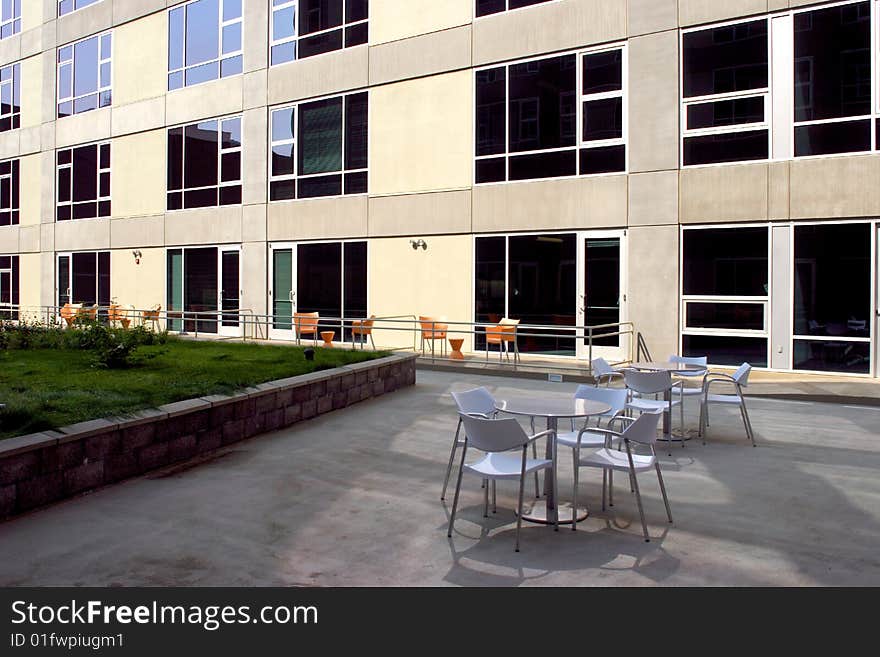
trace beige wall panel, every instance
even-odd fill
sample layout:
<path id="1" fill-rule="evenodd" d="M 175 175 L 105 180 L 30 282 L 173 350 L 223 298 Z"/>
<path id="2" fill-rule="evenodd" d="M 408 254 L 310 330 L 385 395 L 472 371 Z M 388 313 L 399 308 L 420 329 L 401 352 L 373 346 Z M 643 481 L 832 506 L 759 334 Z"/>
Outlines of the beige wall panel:
<path id="1" fill-rule="evenodd" d="M 880 215 L 880 187 L 877 183 L 880 178 L 880 156 L 871 155 L 807 160 L 796 160 L 791 163 L 791 219 L 861 217 Z"/>
<path id="2" fill-rule="evenodd" d="M 21 95 L 23 100 L 21 110 L 21 127 L 39 126 L 42 121 L 43 69 L 43 60 L 41 56 L 35 56 L 22 61 L 20 66 L 21 74 Z"/>
<path id="3" fill-rule="evenodd" d="M 636 172 L 676 169 L 679 165 L 679 66 L 678 62 L 679 40 L 676 30 L 631 39 L 628 52 L 629 62 L 629 171 Z"/>
<path id="4" fill-rule="evenodd" d="M 267 231 L 267 205 L 263 204 L 256 204 L 243 206 L 242 223 L 242 241 L 247 242 L 266 241 Z"/>
<path id="5" fill-rule="evenodd" d="M 57 117 L 57 98 L 56 85 L 57 63 L 56 50 L 52 49 L 44 52 L 40 55 L 42 70 L 42 90 L 40 97 L 39 109 L 41 113 L 41 120 L 44 124 L 55 121 Z"/>
<path id="6" fill-rule="evenodd" d="M 679 228 L 675 226 L 647 226 L 631 228 L 628 232 L 628 287 L 629 291 L 628 312 L 636 331 L 643 334 L 652 357 L 656 360 L 662 360 L 671 354 L 678 353 L 678 302 Z"/>
<path id="7" fill-rule="evenodd" d="M 32 225 L 30 226 L 19 226 L 19 252 L 40 252 L 40 225 Z"/>
<path id="8" fill-rule="evenodd" d="M 110 246 L 110 219 L 83 219 L 85 220 L 63 221 L 55 224 L 55 251 L 62 251 L 107 250 Z"/>
<path id="9" fill-rule="evenodd" d="M 165 130 L 154 131 L 121 137 L 114 140 L 111 155 L 112 164 L 111 193 L 114 217 L 127 217 L 159 214 L 165 212 L 166 154 Z"/>
<path id="10" fill-rule="evenodd" d="M 725 20 L 765 12 L 769 9 L 767 0 L 679 0 L 679 9 L 680 25 L 686 26 Z"/>
<path id="11" fill-rule="evenodd" d="M 167 14 L 163 11 L 117 27 L 114 31 L 113 42 L 113 105 L 117 108 L 133 102 L 165 95 L 167 87 L 168 57 L 167 52 Z"/>
<path id="12" fill-rule="evenodd" d="M 50 306 L 55 306 L 57 302 L 56 288 L 57 278 L 55 269 L 56 265 L 56 258 L 54 252 L 47 252 L 44 250 L 40 255 L 40 295 L 41 305 Z"/>
<path id="13" fill-rule="evenodd" d="M 113 21 L 113 2 L 102 1 L 56 19 L 57 43 L 63 45 L 111 28 Z"/>
<path id="14" fill-rule="evenodd" d="M 242 244 L 241 259 L 241 286 L 242 293 L 241 308 L 253 311 L 257 315 L 266 314 L 268 293 L 267 262 L 267 249 L 264 243 Z"/>
<path id="15" fill-rule="evenodd" d="M 433 0 L 408 0 L 404 3 L 397 0 L 373 0 L 370 4 L 370 44 L 374 45 L 421 35 L 470 23 L 472 18 L 472 10 L 474 3 L 470 0 L 444 0 L 440 2 Z"/>
<path id="16" fill-rule="evenodd" d="M 42 199 L 41 182 L 41 155 L 32 155 L 20 158 L 20 225 L 39 225 L 41 221 L 41 203 Z"/>
<path id="17" fill-rule="evenodd" d="M 0 41 L 0 66 L 4 66 L 8 64 L 21 59 L 21 35 L 16 35 Z"/>
<path id="18" fill-rule="evenodd" d="M 66 117 L 56 122 L 56 147 L 61 148 L 93 142 L 106 140 L 111 137 L 111 116 L 112 108 L 108 107 Z"/>
<path id="19" fill-rule="evenodd" d="M 269 241 L 283 241 L 313 239 L 356 238 L 367 236 L 367 220 L 368 204 L 366 196 L 351 196 L 337 198 L 305 200 L 277 203 L 272 203 L 267 206 L 267 235 Z"/>
<path id="20" fill-rule="evenodd" d="M 55 248 L 55 231 L 56 223 L 44 223 L 40 225 L 40 250 L 45 253 L 48 252 L 54 252 Z"/>
<path id="21" fill-rule="evenodd" d="M 242 112 L 242 76 L 234 76 L 174 91 L 168 94 L 166 98 L 166 121 L 168 125 L 192 122 L 200 119 L 211 118 Z"/>
<path id="22" fill-rule="evenodd" d="M 268 96 L 270 105 L 335 93 L 368 86 L 369 77 L 369 62 L 368 47 L 364 45 L 309 58 L 270 68 L 268 74 Z"/>
<path id="23" fill-rule="evenodd" d="M 46 0 L 24 0 L 21 4 L 21 30 L 24 32 L 40 27 L 44 21 L 53 18 L 55 14 L 54 12 L 49 13 L 47 10 L 53 9 L 57 2 L 49 6 Z"/>
<path id="24" fill-rule="evenodd" d="M 238 206 L 224 206 L 226 207 L 208 208 L 173 212 L 165 214 L 165 245 L 170 246 L 198 244 L 218 244 L 241 243 L 241 228 L 242 208 Z"/>
<path id="25" fill-rule="evenodd" d="M 0 133 L 0 160 L 12 159 L 18 156 L 20 152 L 20 130 L 13 130 Z"/>
<path id="26" fill-rule="evenodd" d="M 111 247 L 115 249 L 124 248 L 139 248 L 151 246 L 164 246 L 164 228 L 165 218 L 164 214 L 154 216 L 119 219 L 112 219 L 111 224 Z"/>
<path id="27" fill-rule="evenodd" d="M 111 251 L 111 297 L 124 307 L 133 306 L 138 310 L 150 308 L 158 304 L 165 304 L 165 250 L 161 248 L 142 248 L 139 265 L 129 249 Z"/>
<path id="28" fill-rule="evenodd" d="M 649 173 L 634 174 L 629 177 L 629 226 L 678 224 L 679 198 L 679 175 L 677 171 L 662 171 Z"/>
<path id="29" fill-rule="evenodd" d="M 271 2 L 248 2 L 243 3 L 243 69 L 244 73 L 266 68 L 268 63 L 268 46 L 270 35 L 270 8 Z"/>
<path id="30" fill-rule="evenodd" d="M 771 220 L 788 220 L 790 216 L 790 162 L 772 162 L 769 166 L 768 211 L 768 215 Z"/>
<path id="31" fill-rule="evenodd" d="M 242 122 L 242 137 L 243 141 L 242 164 L 243 187 L 242 196 L 243 204 L 261 204 L 267 202 L 267 187 L 266 183 L 268 166 L 267 154 L 268 150 L 268 128 L 267 124 L 268 116 L 265 108 L 244 111 Z"/>
<path id="32" fill-rule="evenodd" d="M 370 50 L 370 84 L 375 85 L 392 81 L 428 75 L 471 67 L 471 27 L 469 25 L 373 47 Z"/>
<path id="33" fill-rule="evenodd" d="M 478 65 L 610 41 L 625 38 L 627 29 L 626 0 L 563 0 L 531 7 L 526 10 L 501 13 L 475 20 L 473 25 L 474 35 L 474 64 Z"/>
<path id="34" fill-rule="evenodd" d="M 620 175 L 480 186 L 473 188 L 473 232 L 517 231 L 625 227 L 627 223 L 627 176 Z"/>
<path id="35" fill-rule="evenodd" d="M 128 104 L 124 106 L 111 108 L 111 128 L 113 136 L 129 134 L 157 129 L 165 126 L 165 98 L 162 96 Z"/>
<path id="36" fill-rule="evenodd" d="M 681 171 L 681 207 L 680 214 L 682 223 L 730 222 L 768 220 L 768 163 L 707 167 L 703 168 L 685 169 Z"/>
<path id="37" fill-rule="evenodd" d="M 23 312 L 23 318 L 38 321 L 42 316 L 38 308 L 42 304 L 41 293 L 41 256 L 38 252 L 33 254 L 21 254 L 19 260 L 19 302 L 22 307 L 27 307 L 31 310 Z"/>
<path id="38" fill-rule="evenodd" d="M 19 252 L 19 240 L 20 230 L 19 226 L 4 226 L 0 228 L 0 254 L 13 254 Z"/>
<path id="39" fill-rule="evenodd" d="M 164 0 L 113 0 L 113 21 L 115 25 L 119 25 L 137 18 L 156 12 L 160 12 L 168 5 L 177 3 Z"/>
<path id="40" fill-rule="evenodd" d="M 369 202 L 369 232 L 370 236 L 422 235 L 466 233 L 471 232 L 471 190 L 378 197 L 371 198 Z"/>
<path id="41" fill-rule="evenodd" d="M 473 73 L 468 70 L 388 85 L 371 90 L 370 94 L 369 187 L 371 195 L 443 190 L 464 188 L 471 186 L 473 163 L 472 139 L 473 111 Z"/>
<path id="42" fill-rule="evenodd" d="M 54 146 L 47 145 L 43 146 L 42 137 L 43 133 L 42 126 L 34 126 L 30 127 L 22 128 L 17 131 L 19 134 L 19 152 L 23 155 L 27 154 L 38 153 L 44 148 L 49 151 Z"/>
<path id="43" fill-rule="evenodd" d="M 628 35 L 634 36 L 667 30 L 676 29 L 678 25 L 678 0 L 628 0 Z"/>
<path id="44" fill-rule="evenodd" d="M 243 81 L 244 109 L 248 109 L 261 108 L 268 104 L 268 69 L 263 69 L 244 74 Z"/>
<path id="45" fill-rule="evenodd" d="M 57 174 L 55 151 L 47 151 L 39 154 L 40 178 L 40 219 L 43 224 L 54 224 L 56 217 L 56 172 Z"/>
<path id="46" fill-rule="evenodd" d="M 470 235 L 458 236 L 435 236 L 428 240 L 428 250 L 413 251 L 408 238 L 392 238 L 371 240 L 368 246 L 369 289 L 368 294 L 369 313 L 382 317 L 405 315 L 444 317 L 451 321 L 470 322 L 472 313 L 473 240 Z M 408 332 L 375 330 L 374 339 L 378 347 L 404 347 L 413 345 L 413 334 Z M 469 351 L 471 343 L 469 336 L 461 335 L 466 340 L 464 348 Z M 420 343 L 416 333 L 416 347 Z"/>

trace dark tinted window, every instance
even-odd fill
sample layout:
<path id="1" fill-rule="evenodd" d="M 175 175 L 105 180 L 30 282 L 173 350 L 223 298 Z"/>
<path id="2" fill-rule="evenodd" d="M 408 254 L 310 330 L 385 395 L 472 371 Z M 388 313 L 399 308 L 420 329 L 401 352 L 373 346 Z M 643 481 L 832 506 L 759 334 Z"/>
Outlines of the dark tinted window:
<path id="1" fill-rule="evenodd" d="M 366 43 L 368 39 L 368 24 L 369 4 L 367 0 L 301 0 L 297 3 L 292 0 L 274 0 L 272 7 L 271 34 L 272 46 L 270 52 L 271 64 L 275 65 Z"/>
<path id="2" fill-rule="evenodd" d="M 764 98 L 759 96 L 731 100 L 710 102 L 690 105 L 687 108 L 687 129 L 693 129 L 719 127 L 752 123 L 762 123 L 765 119 Z"/>
<path id="3" fill-rule="evenodd" d="M 58 49 L 58 116 L 62 117 L 111 105 L 112 99 L 111 80 L 112 36 L 108 33 L 83 40 Z"/>
<path id="4" fill-rule="evenodd" d="M 517 156 L 510 156 L 509 161 L 509 179 L 513 181 L 555 177 L 572 176 L 577 175 L 577 153 L 573 150 L 558 151 Z"/>
<path id="5" fill-rule="evenodd" d="M 684 141 L 684 165 L 696 165 L 766 159 L 769 157 L 769 134 L 767 130 L 751 131 L 688 137 Z"/>
<path id="6" fill-rule="evenodd" d="M 351 94 L 345 97 L 345 169 L 362 169 L 367 167 L 368 143 L 368 102 L 366 93 Z"/>
<path id="7" fill-rule="evenodd" d="M 863 115 L 871 112 L 871 36 L 870 1 L 795 14 L 794 19 L 795 97 L 795 121 L 805 121 Z"/>
<path id="8" fill-rule="evenodd" d="M 509 151 L 514 152 L 547 149 L 574 145 L 576 140 L 576 55 L 567 55 L 509 66 Z"/>
<path id="9" fill-rule="evenodd" d="M 241 121 L 240 117 L 205 121 L 168 130 L 167 188 L 167 210 L 241 204 Z"/>
<path id="10" fill-rule="evenodd" d="M 343 317 L 347 319 L 355 319 L 366 318 L 368 314 L 367 293 L 367 242 L 348 242 L 343 245 L 343 287 L 344 291 L 343 306 Z M 344 339 L 347 341 L 351 339 L 350 330 L 346 328 Z"/>
<path id="11" fill-rule="evenodd" d="M 20 93 L 20 65 L 16 63 L 0 69 L 0 132 L 16 129 L 20 127 L 20 114 L 21 110 Z"/>
<path id="12" fill-rule="evenodd" d="M 58 7 L 58 15 L 61 16 L 76 10 L 98 2 L 100 0 L 59 0 Z"/>
<path id="13" fill-rule="evenodd" d="M 617 50 L 585 55 L 583 59 L 582 74 L 582 90 L 584 94 L 603 93 L 622 89 L 623 72 L 622 67 L 622 50 Z"/>
<path id="14" fill-rule="evenodd" d="M 766 19 L 739 24 L 686 33 L 683 37 L 683 60 L 684 94 L 685 98 L 768 87 L 768 44 Z"/>
<path id="15" fill-rule="evenodd" d="M 87 145 L 69 149 L 65 149 L 57 151 L 57 200 L 56 219 L 59 221 L 111 216 L 110 196 L 111 160 L 109 142 L 98 145 Z"/>
<path id="16" fill-rule="evenodd" d="M 16 225 L 20 223 L 19 215 L 20 193 L 19 159 L 0 162 L 0 226 Z"/>
<path id="17" fill-rule="evenodd" d="M 242 45 L 241 0 L 197 0 L 171 10 L 169 14 L 168 87 L 171 90 L 241 73 L 242 69 Z"/>
<path id="18" fill-rule="evenodd" d="M 814 124 L 795 127 L 795 156 L 820 155 L 867 151 L 871 150 L 871 119 L 859 120 L 861 121 Z"/>
<path id="19" fill-rule="evenodd" d="M 621 172 L 625 170 L 626 162 L 626 147 L 622 145 L 595 148 L 581 149 L 580 154 L 580 175 L 588 175 L 606 173 Z"/>
<path id="20" fill-rule="evenodd" d="M 516 9 L 533 5 L 540 4 L 550 0 L 476 0 L 476 16 L 478 17 L 505 11 L 507 9 Z"/>
<path id="21" fill-rule="evenodd" d="M 582 140 L 589 141 L 621 138 L 623 134 L 623 99 L 618 97 L 585 102 L 583 109 L 583 129 Z"/>
<path id="22" fill-rule="evenodd" d="M 701 303 L 691 302 L 686 305 L 686 328 L 749 330 L 763 331 L 765 327 L 764 304 L 730 303 Z"/>
<path id="23" fill-rule="evenodd" d="M 725 336 L 707 335 L 682 335 L 682 354 L 687 357 L 694 357 L 707 356 L 710 364 L 714 365 L 735 367 L 747 362 L 756 367 L 768 367 L 768 342 L 766 338 L 760 337 Z"/>
<path id="24" fill-rule="evenodd" d="M 683 235 L 683 294 L 688 295 L 727 296 L 767 296 L 769 276 L 768 269 L 768 228 L 763 228 L 710 229 L 684 230 Z"/>
<path id="25" fill-rule="evenodd" d="M 476 152 L 477 156 L 484 155 L 505 153 L 506 111 L 506 67 L 493 68 L 476 72 Z"/>

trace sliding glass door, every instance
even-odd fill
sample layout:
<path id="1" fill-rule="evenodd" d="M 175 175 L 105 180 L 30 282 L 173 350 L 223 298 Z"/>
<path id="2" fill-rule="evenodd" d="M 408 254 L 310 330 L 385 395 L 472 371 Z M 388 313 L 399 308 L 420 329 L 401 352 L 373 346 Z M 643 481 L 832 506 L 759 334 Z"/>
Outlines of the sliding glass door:
<path id="1" fill-rule="evenodd" d="M 10 320 L 18 318 L 19 292 L 19 255 L 11 256 L 0 256 L 0 319 Z"/>
<path id="2" fill-rule="evenodd" d="M 614 361 L 627 360 L 632 337 L 628 334 L 621 334 L 620 322 L 626 322 L 626 290 L 625 231 L 582 233 L 579 239 L 579 257 L 578 324 L 587 327 L 595 327 L 591 350 L 588 330 L 584 332 L 583 339 L 579 341 L 580 357 L 586 359 L 601 356 Z M 615 333 L 620 334 L 594 337 Z"/>
<path id="3" fill-rule="evenodd" d="M 363 241 L 337 242 L 282 243 L 270 245 L 270 305 L 273 317 L 269 336 L 280 339 L 296 339 L 293 318 L 295 313 L 319 313 L 319 331 L 334 331 L 333 341 L 350 341 L 350 331 L 342 320 L 361 319 L 367 316 L 367 243 Z"/>
<path id="4" fill-rule="evenodd" d="M 240 247 L 199 247 L 193 248 L 169 249 L 167 253 L 167 307 L 169 314 L 168 328 L 173 331 L 192 332 L 235 336 L 241 334 L 240 301 Z"/>
<path id="5" fill-rule="evenodd" d="M 69 303 L 90 306 L 96 305 L 106 309 L 110 303 L 110 251 L 103 252 L 88 252 L 62 253 L 57 255 L 57 277 L 56 296 L 59 307 Z"/>

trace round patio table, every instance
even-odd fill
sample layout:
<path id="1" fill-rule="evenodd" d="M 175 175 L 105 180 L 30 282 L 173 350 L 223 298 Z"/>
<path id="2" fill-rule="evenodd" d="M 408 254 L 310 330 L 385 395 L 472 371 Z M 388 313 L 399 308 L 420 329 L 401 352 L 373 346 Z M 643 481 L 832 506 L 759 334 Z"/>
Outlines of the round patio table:
<path id="1" fill-rule="evenodd" d="M 541 417 L 546 418 L 546 429 L 557 431 L 559 419 L 582 419 L 607 413 L 612 409 L 609 404 L 584 399 L 562 398 L 510 397 L 504 400 L 496 400 L 496 408 L 499 412 L 532 418 Z M 545 476 L 544 483 L 545 504 L 534 503 L 530 511 L 522 513 L 524 520 L 541 524 L 554 524 L 559 514 L 559 509 L 554 493 L 554 480 L 556 469 L 556 447 L 555 440 L 547 440 L 545 458 L 555 461 L 554 466 Z M 572 516 L 570 512 L 563 515 L 560 524 L 570 524 Z M 578 510 L 578 521 L 587 518 L 587 509 Z"/>
<path id="2" fill-rule="evenodd" d="M 707 371 L 707 367 L 701 365 L 697 365 L 674 362 L 648 362 L 644 363 L 634 363 L 629 366 L 632 369 L 647 371 L 666 371 L 672 374 L 684 374 L 702 372 Z M 674 440 L 671 434 L 671 421 L 670 414 L 667 409 L 662 415 L 663 440 L 668 441 Z M 671 399 L 671 389 L 664 391 L 664 400 L 668 403 Z M 680 441 L 690 440 L 690 436 L 686 436 L 683 428 L 682 428 Z"/>

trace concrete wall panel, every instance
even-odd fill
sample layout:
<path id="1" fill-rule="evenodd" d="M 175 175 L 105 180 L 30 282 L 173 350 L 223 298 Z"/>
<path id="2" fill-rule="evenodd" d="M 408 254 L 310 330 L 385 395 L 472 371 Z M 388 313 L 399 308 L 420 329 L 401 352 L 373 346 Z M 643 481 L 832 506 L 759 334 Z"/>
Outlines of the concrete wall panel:
<path id="1" fill-rule="evenodd" d="M 111 192 L 114 217 L 129 217 L 161 214 L 165 211 L 166 171 L 166 135 L 163 129 L 116 138 L 112 146 Z"/>
<path id="2" fill-rule="evenodd" d="M 459 191 L 374 197 L 369 200 L 369 236 L 418 235 L 429 235 L 441 233 L 469 233 L 471 229 L 471 190 Z"/>
<path id="3" fill-rule="evenodd" d="M 473 4 L 472 0 L 445 0 L 441 3 L 434 0 L 408 0 L 404 3 L 397 0 L 372 0 L 370 7 L 369 25 L 370 29 L 370 44 L 375 45 L 439 31 L 471 23 Z"/>
<path id="4" fill-rule="evenodd" d="M 767 163 L 710 167 L 681 170 L 681 205 L 680 214 L 682 223 L 735 222 L 740 221 L 767 221 L 769 211 L 768 204 L 769 168 Z"/>
<path id="5" fill-rule="evenodd" d="M 628 229 L 629 267 L 628 275 L 629 299 L 629 316 L 637 331 L 642 333 L 652 357 L 656 360 L 662 360 L 670 354 L 678 353 L 679 232 L 678 226 L 647 226 Z"/>
<path id="6" fill-rule="evenodd" d="M 163 11 L 120 26 L 114 30 L 113 55 L 113 105 L 116 111 L 124 111 L 123 106 L 129 103 L 162 96 L 166 93 L 167 87 L 168 57 L 168 37 L 167 14 Z"/>
<path id="7" fill-rule="evenodd" d="M 314 239 L 359 238 L 367 236 L 367 220 L 368 204 L 366 196 L 351 196 L 338 198 L 305 200 L 277 203 L 270 203 L 267 207 L 267 235 L 269 241 L 288 241 Z"/>
<path id="8" fill-rule="evenodd" d="M 357 46 L 328 54 L 312 57 L 270 68 L 268 72 L 268 96 L 270 105 L 331 94 L 343 91 L 367 87 L 369 79 L 369 58 L 367 46 Z"/>
<path id="9" fill-rule="evenodd" d="M 111 251 L 111 297 L 124 307 L 133 306 L 137 309 L 148 309 L 157 304 L 165 304 L 165 250 L 161 248 L 141 248 L 141 257 L 138 264 L 129 249 Z"/>

